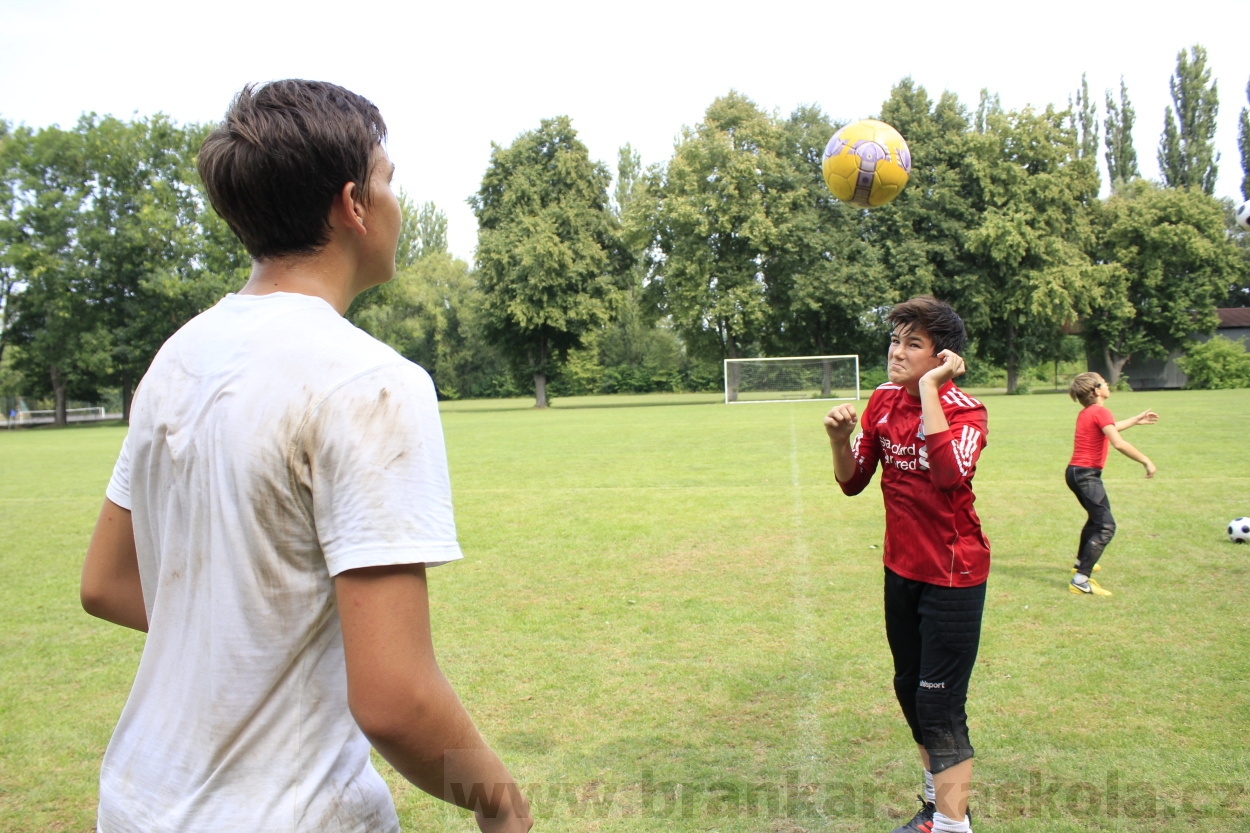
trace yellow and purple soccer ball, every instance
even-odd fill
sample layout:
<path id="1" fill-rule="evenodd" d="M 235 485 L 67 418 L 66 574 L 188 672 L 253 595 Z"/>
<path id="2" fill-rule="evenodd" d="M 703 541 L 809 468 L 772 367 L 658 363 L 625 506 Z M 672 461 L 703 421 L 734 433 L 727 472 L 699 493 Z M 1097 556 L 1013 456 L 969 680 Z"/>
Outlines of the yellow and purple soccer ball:
<path id="1" fill-rule="evenodd" d="M 865 119 L 848 124 L 836 132 L 827 145 L 823 156 L 822 169 L 824 179 L 831 192 L 840 200 L 862 208 L 871 208 L 885 205 L 898 196 L 908 181 L 911 167 L 911 155 L 905 140 L 893 127 L 879 120 Z"/>

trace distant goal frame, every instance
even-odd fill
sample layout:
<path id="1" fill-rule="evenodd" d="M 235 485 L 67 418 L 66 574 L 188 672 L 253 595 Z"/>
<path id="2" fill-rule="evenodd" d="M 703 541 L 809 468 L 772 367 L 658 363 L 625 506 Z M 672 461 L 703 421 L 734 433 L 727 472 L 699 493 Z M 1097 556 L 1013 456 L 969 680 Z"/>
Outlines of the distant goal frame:
<path id="1" fill-rule="evenodd" d="M 844 354 L 842 355 L 767 357 L 728 359 L 723 360 L 724 404 L 758 404 L 792 402 L 829 401 L 855 401 L 861 398 L 859 354 Z M 738 383 L 731 388 L 731 366 L 741 367 L 750 363 L 823 362 L 832 360 L 853 360 L 854 376 L 854 396 L 823 396 L 823 389 L 814 396 L 804 394 L 798 390 L 794 395 L 777 398 L 742 398 L 740 375 Z M 850 385 L 840 385 L 838 389 L 849 389 Z"/>

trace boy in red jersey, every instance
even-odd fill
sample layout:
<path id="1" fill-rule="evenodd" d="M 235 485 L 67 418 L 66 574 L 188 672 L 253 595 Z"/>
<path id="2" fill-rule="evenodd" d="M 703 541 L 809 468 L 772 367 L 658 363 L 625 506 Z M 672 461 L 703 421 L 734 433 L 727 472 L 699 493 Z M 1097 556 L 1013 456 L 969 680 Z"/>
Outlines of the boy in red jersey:
<path id="1" fill-rule="evenodd" d="M 1081 532 L 1077 559 L 1069 590 L 1076 594 L 1109 596 L 1113 595 L 1090 577 L 1098 568 L 1098 561 L 1116 529 L 1101 476 L 1110 445 L 1145 467 L 1147 479 L 1153 477 L 1157 469 L 1150 459 L 1121 437 L 1120 432 L 1139 424 L 1155 424 L 1159 416 L 1150 410 L 1119 422 L 1102 403 L 1110 396 L 1110 388 L 1098 373 L 1086 372 L 1076 376 L 1070 386 L 1070 396 L 1084 406 L 1077 418 L 1073 454 L 1065 473 L 1065 481 L 1089 516 Z"/>
<path id="2" fill-rule="evenodd" d="M 868 485 L 879 463 L 883 468 L 881 483 L 886 512 L 885 565 L 885 624 L 895 668 L 894 689 L 917 746 L 924 769 L 925 791 L 920 812 L 893 833 L 965 833 L 971 830 L 967 810 L 973 758 L 965 710 L 968 685 L 977 653 L 990 557 L 989 546 L 973 508 L 972 478 L 987 432 L 986 409 L 952 383 L 963 372 L 966 335 L 963 322 L 951 307 L 931 297 L 917 297 L 893 307 L 887 318 L 893 329 L 887 358 L 889 382 L 876 388 L 864 410 L 861 432 L 851 440 L 858 414 L 850 402 L 831 409 L 823 420 L 832 446 L 835 477 L 845 494 L 856 495 Z"/>

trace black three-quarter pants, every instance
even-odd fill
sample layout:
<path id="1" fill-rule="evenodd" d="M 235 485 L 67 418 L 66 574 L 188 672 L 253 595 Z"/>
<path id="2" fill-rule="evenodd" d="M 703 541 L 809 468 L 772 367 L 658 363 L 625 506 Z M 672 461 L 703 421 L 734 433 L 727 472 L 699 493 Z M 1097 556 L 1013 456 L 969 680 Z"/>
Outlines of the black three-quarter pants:
<path id="1" fill-rule="evenodd" d="M 929 757 L 930 771 L 937 773 L 973 757 L 965 708 L 969 682 L 977 654 L 987 584 L 955 589 L 907 579 L 885 569 L 885 629 L 895 665 L 894 685 L 897 698 L 916 742 L 924 747 Z"/>
<path id="2" fill-rule="evenodd" d="M 1114 535 L 1116 528 L 1110 505 L 1101 476 L 1103 471 L 1099 468 L 1070 466 L 1065 471 L 1065 481 L 1089 516 L 1081 532 L 1076 565 L 1078 572 L 1088 577 Z"/>

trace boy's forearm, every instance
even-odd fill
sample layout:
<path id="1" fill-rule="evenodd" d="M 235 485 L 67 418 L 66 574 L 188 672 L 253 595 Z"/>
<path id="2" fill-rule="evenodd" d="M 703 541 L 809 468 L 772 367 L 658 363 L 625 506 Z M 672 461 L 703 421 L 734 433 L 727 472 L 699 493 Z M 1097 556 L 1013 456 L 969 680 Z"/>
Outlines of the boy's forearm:
<path id="1" fill-rule="evenodd" d="M 831 440 L 831 444 L 835 479 L 840 483 L 847 483 L 856 475 L 858 468 L 848 440 Z"/>
<path id="2" fill-rule="evenodd" d="M 1158 415 L 1153 411 L 1149 409 L 1134 416 L 1115 423 L 1115 427 L 1117 431 L 1122 431 L 1128 428 L 1141 424 L 1152 424 L 1158 421 Z"/>
<path id="3" fill-rule="evenodd" d="M 1136 449 L 1133 445 L 1126 441 L 1122 440 L 1114 446 L 1116 450 L 1133 460 L 1144 465 L 1150 464 L 1150 461 L 1148 457 Z"/>
<path id="4" fill-rule="evenodd" d="M 526 814 L 520 794 L 508 769 L 481 737 L 455 693 L 444 679 L 435 684 L 414 705 L 411 714 L 395 721 L 393 729 L 380 731 L 378 726 L 366 733 L 376 750 L 406 779 L 427 793 L 461 807 L 501 821 L 513 816 Z"/>
<path id="5" fill-rule="evenodd" d="M 504 765 L 481 737 L 453 689 L 438 667 L 430 634 L 427 585 L 424 565 L 392 565 L 343 571 L 335 577 L 336 600 L 342 629 L 348 688 L 348 702 L 353 718 L 376 749 L 403 777 L 430 794 L 484 815 L 492 831 L 528 830 L 528 808 Z"/>
<path id="6" fill-rule="evenodd" d="M 939 386 L 930 381 L 922 379 L 918 390 L 921 401 L 923 426 L 926 436 L 940 433 L 949 429 L 949 424 L 941 405 Z"/>

